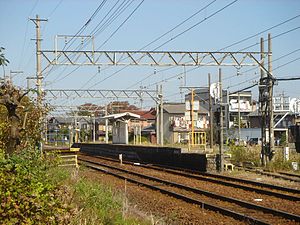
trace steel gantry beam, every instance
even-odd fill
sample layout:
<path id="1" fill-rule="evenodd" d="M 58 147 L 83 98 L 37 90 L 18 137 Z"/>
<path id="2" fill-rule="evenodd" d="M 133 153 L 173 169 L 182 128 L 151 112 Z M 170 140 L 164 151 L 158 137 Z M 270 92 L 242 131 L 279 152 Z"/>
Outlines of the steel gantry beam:
<path id="1" fill-rule="evenodd" d="M 104 98 L 108 99 L 125 98 L 140 98 L 138 99 L 144 98 L 142 99 L 148 98 L 157 101 L 157 91 L 155 90 L 101 90 L 93 90 L 85 89 L 87 90 L 66 89 L 47 89 L 49 90 L 45 90 L 46 96 L 48 98 L 56 99 L 59 98 Z"/>
<path id="2" fill-rule="evenodd" d="M 171 51 L 74 51 L 52 50 L 43 50 L 39 52 L 43 58 L 47 61 L 48 65 L 115 65 L 129 65 L 152 66 L 238 66 L 236 67 L 245 66 L 256 66 L 260 64 L 258 59 L 262 53 L 260 52 L 193 52 Z"/>

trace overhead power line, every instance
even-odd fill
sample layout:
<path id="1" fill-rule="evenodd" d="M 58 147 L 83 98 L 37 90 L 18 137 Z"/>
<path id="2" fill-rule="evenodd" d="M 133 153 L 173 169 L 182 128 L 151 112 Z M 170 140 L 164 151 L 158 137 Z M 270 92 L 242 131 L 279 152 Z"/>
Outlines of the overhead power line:
<path id="1" fill-rule="evenodd" d="M 244 42 L 250 39 L 266 32 L 283 25 L 284 24 L 285 24 L 300 17 L 300 14 L 299 14 L 277 24 L 257 33 L 253 35 L 251 35 L 239 41 L 234 42 L 234 43 L 222 48 L 216 51 L 222 51 L 228 48 Z M 293 31 L 294 29 L 287 31 L 280 34 L 272 38 L 272 39 L 276 38 Z M 144 77 L 141 81 L 137 81 L 135 84 L 130 86 L 129 88 L 130 88 L 143 81 L 152 76 L 150 75 L 145 78 L 144 80 Z M 246 48 L 239 50 L 240 51 L 245 50 L 251 47 L 258 45 L 260 43 L 256 43 L 253 45 L 249 46 Z M 187 71 L 188 72 L 192 71 L 201 67 L 196 67 L 198 68 L 193 68 Z M 225 81 L 226 80 L 236 76 L 235 75 L 228 78 L 225 78 Z M 172 76 L 171 79 L 180 75 L 181 75 L 181 73 L 176 76 Z M 257 68 L 251 68 L 253 69 L 249 69 L 249 71 L 255 69 Z M 158 74 L 161 71 L 157 71 Z M 295 52 L 291 52 L 290 54 L 294 53 Z M 155 84 L 157 84 L 156 82 Z"/>
<path id="2" fill-rule="evenodd" d="M 118 31 L 131 17 L 137 10 L 142 4 L 145 1 L 143 0 L 136 6 L 136 7 L 129 15 L 118 27 L 104 42 L 98 49 L 99 49 L 105 45 Z"/>
<path id="3" fill-rule="evenodd" d="M 288 78 L 277 78 L 274 80 L 281 81 L 289 81 L 296 80 L 300 80 L 300 77 L 292 77 Z"/>
<path id="4" fill-rule="evenodd" d="M 176 29 L 194 17 L 204 10 L 206 9 L 215 2 L 217 1 L 215 0 L 214 0 L 208 4 L 200 9 L 190 16 L 175 26 L 171 29 L 161 35 L 146 45 L 141 48 L 141 50 L 146 48 L 152 44 L 156 42 L 162 38 Z"/>
<path id="5" fill-rule="evenodd" d="M 217 0 L 214 0 L 207 5 L 203 7 L 186 19 L 168 31 L 161 35 L 157 38 L 152 41 L 146 45 L 139 49 L 139 51 L 144 49 L 162 38 L 163 37 L 173 31 L 180 26 L 198 14 L 207 8 L 213 3 Z M 97 76 L 98 72 L 97 72 L 84 84 L 82 88 L 87 85 L 87 84 Z M 115 73 L 112 74 L 112 75 L 105 79 L 100 81 L 100 83 L 109 78 L 113 76 L 119 72 L 130 66 L 125 66 L 125 67 L 120 70 L 119 70 Z M 168 70 L 171 68 L 166 68 L 168 69 L 164 69 L 163 71 Z M 130 87 L 134 86 L 136 85 L 133 85 Z M 141 81 L 137 82 L 140 83 Z M 149 78 L 151 76 L 150 74 Z"/>
<path id="6" fill-rule="evenodd" d="M 105 19 L 109 14 L 116 6 L 119 1 L 115 4 L 113 6 L 106 15 L 97 25 L 90 34 L 90 35 L 95 37 L 101 32 L 105 29 L 116 19 L 131 5 L 134 0 L 128 1 L 124 0 L 117 8 L 107 20 L 105 21 L 104 22 Z M 79 69 L 79 65 L 78 67 L 74 69 L 66 75 L 59 79 L 58 78 L 65 70 L 60 73 L 57 77 L 52 83 L 58 82 L 64 79 L 70 75 L 74 72 Z M 75 49 L 80 50 L 80 49 L 88 44 L 89 43 L 85 43 L 84 46 L 80 46 L 80 45 Z M 119 30 L 121 28 L 122 24 L 123 24 L 127 21 L 125 21 L 119 26 Z M 129 16 L 127 20 L 131 17 L 130 16 L 135 12 L 132 12 Z M 136 11 L 139 6 L 140 6 L 142 2 L 137 6 Z M 98 31 L 102 28 L 104 28 L 100 31 Z M 94 76 L 98 75 L 97 74 L 93 75 Z M 84 87 L 86 85 L 85 83 Z M 97 30 L 95 29 L 98 28 Z M 116 30 L 115 33 L 117 32 Z"/>
<path id="7" fill-rule="evenodd" d="M 219 13 L 227 8 L 239 0 L 235 0 L 220 9 L 209 15 L 209 16 L 195 24 L 182 32 L 178 34 L 169 40 L 165 42 L 159 46 L 154 49 L 153 51 L 154 51 L 168 43 L 173 40 L 187 32 L 199 25 L 208 19 L 209 19 Z M 116 72 L 114 73 L 102 80 L 98 82 L 92 86 L 90 88 L 95 86 L 104 81 L 112 77 L 119 72 Z M 126 67 L 122 69 L 122 70 L 128 67 L 127 65 Z M 120 69 L 119 71 L 121 71 Z"/>
<path id="8" fill-rule="evenodd" d="M 197 26 L 201 24 L 210 18 L 221 12 L 232 5 L 239 0 L 235 0 L 231 2 L 225 6 L 215 12 L 211 14 L 207 17 L 206 17 L 202 20 L 198 22 L 192 26 L 187 29 L 176 35 L 170 39 L 166 41 L 154 49 L 155 50 L 156 50 L 170 42 L 179 37 L 185 33 L 189 31 Z"/>
<path id="9" fill-rule="evenodd" d="M 275 25 L 268 28 L 253 35 L 251 35 L 239 41 L 235 42 L 234 43 L 227 46 L 217 51 L 221 51 L 234 46 L 238 44 L 242 43 L 255 37 L 257 37 L 257 36 L 269 31 L 280 26 L 293 20 L 300 17 L 300 14 L 297 15 L 286 20 Z"/>
<path id="10" fill-rule="evenodd" d="M 72 45 L 75 41 L 74 38 L 82 33 L 90 23 L 96 16 L 99 12 L 101 9 L 105 4 L 107 0 L 103 0 L 99 5 L 97 8 L 90 17 L 85 23 L 77 32 L 74 36 L 72 36 L 70 40 L 68 42 L 64 47 L 63 50 L 67 50 L 68 48 L 72 46 Z M 53 71 L 54 67 L 53 67 L 46 73 L 48 74 L 44 75 L 44 79 Z M 43 73 L 49 66 L 50 65 L 48 65 L 47 67 L 42 70 Z M 62 55 L 61 54 L 57 56 L 58 58 Z M 54 81 L 51 83 L 55 83 L 56 82 Z M 65 70 L 61 72 L 61 73 L 65 71 Z M 56 80 L 58 78 L 54 79 Z"/>

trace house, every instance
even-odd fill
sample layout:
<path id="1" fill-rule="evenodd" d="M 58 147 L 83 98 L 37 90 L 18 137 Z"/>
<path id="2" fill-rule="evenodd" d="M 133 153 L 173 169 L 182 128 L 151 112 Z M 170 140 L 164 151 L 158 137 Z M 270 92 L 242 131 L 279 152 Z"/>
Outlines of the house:
<path id="1" fill-rule="evenodd" d="M 242 91 L 237 93 L 231 94 L 229 94 L 228 103 L 228 111 L 229 119 L 228 117 L 229 128 L 235 127 L 239 127 L 239 122 L 240 124 L 240 128 L 250 128 L 249 114 L 256 111 L 257 109 L 257 105 L 256 101 L 252 100 L 252 95 L 251 91 Z M 240 116 L 240 122 L 239 119 L 239 114 Z"/>
<path id="2" fill-rule="evenodd" d="M 189 139 L 189 132 L 191 132 L 191 125 L 192 127 L 191 118 L 191 111 L 186 109 L 186 103 L 164 103 L 163 108 L 163 120 L 164 138 L 166 142 L 172 143 L 176 143 L 187 142 Z M 193 117 L 194 123 L 194 132 L 206 131 L 209 125 L 208 111 L 200 105 L 198 109 L 194 111 Z"/>

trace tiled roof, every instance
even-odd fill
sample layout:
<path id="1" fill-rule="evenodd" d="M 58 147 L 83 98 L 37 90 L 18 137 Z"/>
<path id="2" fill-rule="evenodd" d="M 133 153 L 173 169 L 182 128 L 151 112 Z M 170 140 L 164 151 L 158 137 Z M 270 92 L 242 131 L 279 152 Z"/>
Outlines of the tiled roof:
<path id="1" fill-rule="evenodd" d="M 140 119 L 151 120 L 155 120 L 155 110 L 153 109 L 149 109 L 151 110 L 121 110 L 122 113 L 124 111 L 129 112 L 136 114 L 140 116 Z"/>

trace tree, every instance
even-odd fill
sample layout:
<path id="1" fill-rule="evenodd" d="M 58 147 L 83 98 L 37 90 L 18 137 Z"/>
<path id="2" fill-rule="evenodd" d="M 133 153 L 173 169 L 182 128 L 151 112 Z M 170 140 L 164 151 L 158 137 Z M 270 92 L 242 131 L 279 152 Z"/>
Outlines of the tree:
<path id="1" fill-rule="evenodd" d="M 0 47 L 0 66 L 4 67 L 3 68 L 3 74 L 5 78 L 5 71 L 4 66 L 7 66 L 7 63 L 9 63 L 9 60 L 6 59 L 4 55 L 5 54 L 1 52 L 5 50 L 3 47 Z"/>
<path id="2" fill-rule="evenodd" d="M 7 151 L 6 153 L 7 155 L 11 155 L 14 151 L 15 150 L 17 145 L 20 144 L 20 132 L 22 128 L 19 127 L 20 122 L 20 118 L 18 114 L 17 113 L 17 109 L 20 108 L 24 108 L 24 107 L 21 103 L 22 100 L 27 93 L 28 95 L 28 91 L 23 93 L 22 90 L 18 89 L 14 86 L 8 81 L 2 84 L 0 88 L 0 105 L 6 106 L 5 107 L 7 111 L 7 116 L 10 128 L 7 147 Z"/>

